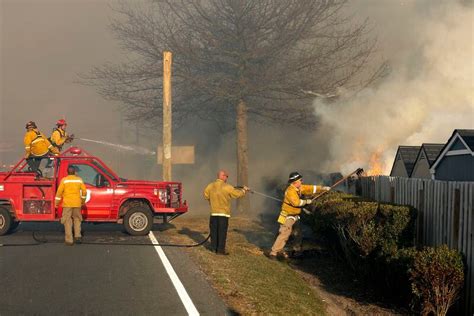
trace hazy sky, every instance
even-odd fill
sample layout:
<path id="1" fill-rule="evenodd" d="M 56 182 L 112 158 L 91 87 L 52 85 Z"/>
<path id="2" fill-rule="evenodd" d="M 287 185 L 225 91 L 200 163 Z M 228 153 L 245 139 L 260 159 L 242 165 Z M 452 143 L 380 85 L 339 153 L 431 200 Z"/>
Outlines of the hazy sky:
<path id="1" fill-rule="evenodd" d="M 115 15 L 110 6 L 115 2 L 108 0 L 0 0 L 0 142 L 14 143 L 17 155 L 22 154 L 22 140 L 25 122 L 35 120 L 42 131 L 49 134 L 56 120 L 65 117 L 69 122 L 69 129 L 79 137 L 117 141 L 120 123 L 117 104 L 102 99 L 93 88 L 79 85 L 75 83 L 77 73 L 88 71 L 94 66 L 123 59 L 123 54 L 108 28 L 109 22 Z M 472 52 L 473 34 L 457 33 L 458 38 L 452 38 L 449 33 L 450 26 L 472 26 L 472 6 L 459 6 L 459 2 L 468 3 L 472 1 L 434 0 L 353 0 L 346 9 L 358 20 L 369 18 L 374 36 L 378 36 L 378 57 L 389 60 L 394 74 L 404 71 L 401 81 L 418 76 L 421 68 L 427 69 L 430 65 L 426 60 L 442 61 L 446 51 L 450 51 L 449 60 L 457 60 L 455 47 L 460 52 Z M 320 165 L 325 147 L 334 135 L 330 129 L 300 138 L 313 141 L 310 147 L 307 143 L 294 144 L 290 149 L 285 142 L 287 133 L 277 129 L 271 132 L 260 132 L 265 135 L 252 135 L 250 146 L 250 164 L 256 166 L 265 165 L 264 171 L 270 174 L 277 172 L 288 175 L 287 161 L 292 161 L 292 168 L 317 169 Z M 206 163 L 233 169 L 235 162 L 235 142 L 233 134 L 223 138 L 208 140 L 214 149 Z M 433 137 L 426 141 L 440 142 L 447 140 L 451 130 L 459 125 L 455 120 L 436 124 L 450 124 L 437 138 Z M 279 162 L 269 167 L 267 156 L 275 157 L 275 153 L 261 152 L 263 147 L 278 152 Z M 193 125 L 184 140 L 185 144 L 192 145 L 197 134 Z M 399 139 L 395 138 L 387 150 L 390 155 L 397 145 L 404 142 L 409 138 L 405 135 Z M 468 59 L 464 71 L 471 78 L 469 87 L 472 87 L 472 59 Z M 0 152 L 0 160 L 16 160 L 17 156 L 7 157 Z M 295 160 L 303 147 L 305 152 L 314 151 Z M 370 112 L 365 113 L 366 122 L 374 122 Z M 134 129 L 128 128 L 129 138 L 133 138 Z M 391 96 L 387 99 L 380 98 L 387 104 L 391 102 Z M 459 38 L 463 41 L 465 36 L 465 42 L 450 42 Z M 393 91 L 393 85 L 382 86 Z M 425 141 L 425 137 L 419 137 L 416 141 Z M 349 159 L 344 155 L 339 155 L 339 159 Z M 152 148 L 157 142 L 145 145 Z M 473 102 L 468 100 L 467 106 L 472 106 Z M 375 134 L 371 129 L 367 129 L 369 134 Z M 322 132 L 330 132 L 329 138 Z M 202 173 L 210 173 L 207 167 Z M 450 17 L 446 12 L 454 12 Z M 284 152 L 277 150 L 284 147 Z"/>
<path id="2" fill-rule="evenodd" d="M 12 141 L 21 145 L 25 122 L 35 120 L 42 131 L 49 134 L 56 120 L 60 118 L 67 118 L 70 128 L 77 136 L 93 138 L 99 134 L 101 138 L 109 139 L 116 136 L 118 125 L 117 107 L 98 96 L 94 90 L 74 83 L 77 73 L 86 72 L 94 65 L 98 65 L 108 61 L 118 60 L 119 53 L 117 45 L 108 29 L 109 18 L 113 13 L 108 5 L 111 1 L 97 0 L 0 0 L 0 12 L 1 30 L 0 34 L 1 72 L 0 80 L 1 94 L 1 141 Z"/>

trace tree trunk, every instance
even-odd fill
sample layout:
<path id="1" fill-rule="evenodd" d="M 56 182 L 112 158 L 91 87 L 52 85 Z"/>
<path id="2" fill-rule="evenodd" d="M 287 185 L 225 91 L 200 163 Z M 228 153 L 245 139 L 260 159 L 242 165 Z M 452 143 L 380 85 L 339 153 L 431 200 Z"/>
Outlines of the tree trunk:
<path id="1" fill-rule="evenodd" d="M 237 185 L 241 186 L 246 185 L 248 186 L 248 149 L 247 126 L 247 107 L 244 101 L 240 100 L 237 107 L 236 125 L 237 139 Z M 250 210 L 250 202 L 248 196 L 242 198 L 237 200 L 237 211 L 241 214 L 245 212 Z"/>

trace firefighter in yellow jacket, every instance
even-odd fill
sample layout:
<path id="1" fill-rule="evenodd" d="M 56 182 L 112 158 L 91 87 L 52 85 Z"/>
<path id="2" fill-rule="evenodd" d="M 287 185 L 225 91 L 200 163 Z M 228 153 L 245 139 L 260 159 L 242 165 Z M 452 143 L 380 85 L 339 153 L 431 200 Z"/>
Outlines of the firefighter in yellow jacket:
<path id="1" fill-rule="evenodd" d="M 278 220 L 279 225 L 280 223 L 279 234 L 275 241 L 269 254 L 268 254 L 270 258 L 274 259 L 280 256 L 287 258 L 288 256 L 283 250 L 291 234 L 293 234 L 294 240 L 293 247 L 293 251 L 298 254 L 301 250 L 302 242 L 302 234 L 299 222 L 302 207 L 303 207 L 312 203 L 312 199 L 303 199 L 302 195 L 313 195 L 320 192 L 329 190 L 329 187 L 325 187 L 313 185 L 302 185 L 302 176 L 297 172 L 290 173 L 288 181 L 289 185 L 285 192 L 280 214 Z"/>
<path id="2" fill-rule="evenodd" d="M 63 119 L 61 119 L 57 121 L 56 126 L 53 130 L 53 131 L 50 138 L 52 146 L 53 145 L 59 152 L 63 149 L 62 148 L 65 143 L 70 143 L 74 139 L 74 135 L 68 135 L 66 131 L 67 126 L 67 122 Z"/>
<path id="3" fill-rule="evenodd" d="M 31 171 L 36 173 L 39 177 L 41 174 L 39 168 L 41 160 L 49 156 L 50 152 L 54 154 L 59 154 L 59 152 L 49 141 L 38 129 L 35 122 L 31 121 L 26 124 L 26 129 L 27 131 L 24 137 L 25 155 L 29 167 Z"/>
<path id="4" fill-rule="evenodd" d="M 225 250 L 228 225 L 228 221 L 231 213 L 231 199 L 235 199 L 243 197 L 249 189 L 245 186 L 242 188 L 236 188 L 231 185 L 226 183 L 228 178 L 228 174 L 225 170 L 220 170 L 217 175 L 217 179 L 206 187 L 204 191 L 204 198 L 209 201 L 211 210 L 210 219 L 211 250 L 221 255 L 225 255 L 229 254 Z"/>
<path id="5" fill-rule="evenodd" d="M 81 212 L 81 206 L 86 202 L 87 191 L 83 181 L 81 178 L 75 175 L 75 167 L 69 166 L 67 170 L 68 175 L 62 179 L 58 188 L 55 199 L 55 204 L 56 208 L 59 207 L 61 200 L 63 209 L 61 221 L 65 229 L 65 245 L 73 245 L 75 240 L 76 243 L 82 243 L 81 228 L 82 217 Z M 73 226 L 74 228 L 74 241 L 73 238 Z"/>

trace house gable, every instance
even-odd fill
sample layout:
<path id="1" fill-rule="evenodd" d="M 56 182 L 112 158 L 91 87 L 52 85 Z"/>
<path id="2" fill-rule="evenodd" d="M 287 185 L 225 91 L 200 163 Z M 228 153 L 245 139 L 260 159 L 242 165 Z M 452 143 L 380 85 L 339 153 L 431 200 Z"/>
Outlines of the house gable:
<path id="1" fill-rule="evenodd" d="M 449 151 L 456 150 L 467 150 L 466 146 L 463 143 L 461 139 L 462 138 L 457 138 L 454 142 L 449 148 Z"/>
<path id="2" fill-rule="evenodd" d="M 414 167 L 414 165 L 420 149 L 420 146 L 399 146 L 396 154 L 390 175 L 392 176 L 405 177 L 409 177 Z"/>
<path id="3" fill-rule="evenodd" d="M 432 176 L 432 179 L 438 178 L 436 174 L 437 173 L 437 169 L 443 160 L 447 157 L 460 157 L 453 160 L 452 158 L 449 164 L 453 171 L 456 167 L 456 164 L 467 164 L 467 166 L 471 166 L 469 162 L 474 156 L 474 151 L 470 144 L 470 143 L 474 137 L 474 130 L 455 130 L 450 138 L 435 161 L 430 168 L 430 172 Z M 453 162 L 456 160 L 456 163 Z"/>
<path id="4" fill-rule="evenodd" d="M 410 178 L 417 178 L 430 179 L 431 177 L 429 163 L 427 159 L 423 157 L 425 155 L 421 154 L 415 165 L 411 175 L 410 174 Z"/>

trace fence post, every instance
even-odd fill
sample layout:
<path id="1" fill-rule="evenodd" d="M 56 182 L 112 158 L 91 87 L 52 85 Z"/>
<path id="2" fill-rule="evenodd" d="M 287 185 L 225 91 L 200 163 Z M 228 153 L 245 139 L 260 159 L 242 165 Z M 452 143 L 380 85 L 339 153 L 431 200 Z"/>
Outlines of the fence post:
<path id="1" fill-rule="evenodd" d="M 395 189 L 392 185 L 390 188 L 390 202 L 391 204 L 395 204 Z"/>
<path id="2" fill-rule="evenodd" d="M 424 226 L 424 189 L 419 189 L 418 192 L 418 205 L 417 210 L 418 208 L 417 217 L 417 235 L 416 246 L 417 248 L 422 245 L 424 244 L 423 236 L 424 232 L 423 230 Z"/>
<path id="3" fill-rule="evenodd" d="M 455 189 L 454 193 L 454 197 L 453 224 L 453 240 L 454 248 L 458 250 L 459 250 L 459 233 L 460 213 L 460 191 L 459 189 Z"/>

